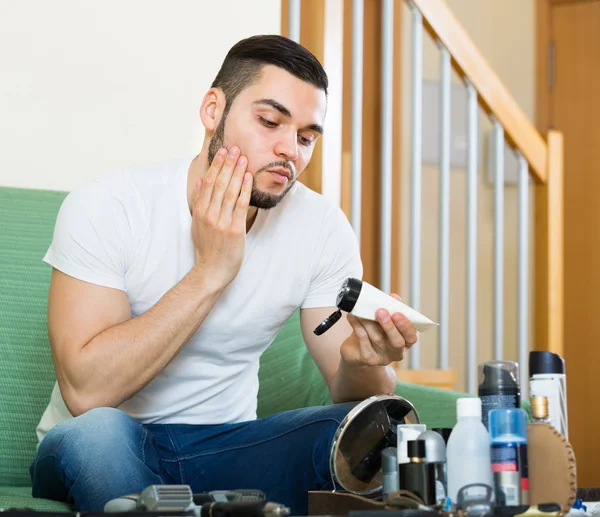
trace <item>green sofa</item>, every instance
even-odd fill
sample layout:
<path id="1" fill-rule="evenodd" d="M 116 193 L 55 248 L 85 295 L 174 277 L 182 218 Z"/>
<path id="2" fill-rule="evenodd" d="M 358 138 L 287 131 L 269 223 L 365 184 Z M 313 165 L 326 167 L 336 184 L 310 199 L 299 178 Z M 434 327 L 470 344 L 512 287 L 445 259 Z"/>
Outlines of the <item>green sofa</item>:
<path id="1" fill-rule="evenodd" d="M 57 211 L 66 193 L 61 192 L 8 188 L 0 188 L 0 385 L 0 509 L 29 507 L 37 510 L 58 511 L 68 509 L 66 504 L 31 497 L 29 467 L 36 450 L 35 428 L 48 401 L 55 378 L 47 335 L 47 295 L 51 269 L 41 260 L 51 240 Z M 261 360 L 258 417 L 293 408 L 331 403 L 326 386 L 304 345 L 297 313 L 286 324 Z M 455 423 L 455 402 L 460 394 L 431 388 L 399 383 L 395 392 L 411 401 L 416 406 L 422 421 L 430 427 L 452 427 Z"/>

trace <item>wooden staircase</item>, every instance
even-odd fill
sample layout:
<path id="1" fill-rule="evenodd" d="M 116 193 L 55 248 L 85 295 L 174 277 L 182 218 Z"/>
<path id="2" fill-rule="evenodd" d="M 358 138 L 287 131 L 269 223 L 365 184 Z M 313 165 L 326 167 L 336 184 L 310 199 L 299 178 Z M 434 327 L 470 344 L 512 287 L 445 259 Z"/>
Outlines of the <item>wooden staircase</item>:
<path id="1" fill-rule="evenodd" d="M 450 53 L 453 71 L 475 89 L 480 109 L 502 126 L 506 143 L 525 158 L 535 194 L 534 236 L 529 235 L 535 257 L 534 278 L 527 283 L 535 288 L 535 308 L 530 326 L 533 330 L 535 347 L 563 355 L 563 212 L 562 193 L 563 175 L 562 134 L 557 131 L 540 134 L 479 50 L 444 0 L 395 0 L 393 16 L 394 49 L 393 62 L 394 97 L 393 102 L 393 131 L 395 142 L 402 129 L 400 112 L 411 108 L 401 104 L 400 85 L 410 88 L 410 78 L 402 76 L 402 32 L 408 26 L 401 21 L 410 11 L 405 5 L 420 12 L 425 32 Z M 331 195 L 324 185 L 339 184 L 341 188 L 335 194 L 347 216 L 351 220 L 352 96 L 353 0 L 301 0 L 300 41 L 323 62 L 332 86 L 330 95 L 331 111 L 328 115 L 328 132 L 319 143 L 312 160 L 301 180 L 313 189 Z M 385 0 L 363 0 L 363 79 L 362 144 L 361 253 L 363 260 L 365 280 L 377 286 L 380 276 L 379 208 L 381 204 L 381 155 L 382 127 L 381 104 L 382 8 Z M 409 369 L 405 361 L 396 367 L 398 380 L 446 389 L 461 389 L 458 370 L 449 369 Z M 406 241 L 400 229 L 400 202 L 392 205 L 392 264 L 401 264 L 401 250 Z M 399 192 L 404 171 L 400 146 L 394 146 L 392 158 L 393 192 Z M 394 267 L 391 274 L 392 291 L 405 295 L 409 289 L 401 284 L 401 268 Z M 289 0 L 282 0 L 281 34 L 288 35 Z M 326 146 L 342 149 L 333 163 L 324 158 Z M 328 175 L 340 174 L 334 182 L 324 180 L 325 169 Z M 505 306 L 515 306 L 517 301 L 506 299 Z"/>

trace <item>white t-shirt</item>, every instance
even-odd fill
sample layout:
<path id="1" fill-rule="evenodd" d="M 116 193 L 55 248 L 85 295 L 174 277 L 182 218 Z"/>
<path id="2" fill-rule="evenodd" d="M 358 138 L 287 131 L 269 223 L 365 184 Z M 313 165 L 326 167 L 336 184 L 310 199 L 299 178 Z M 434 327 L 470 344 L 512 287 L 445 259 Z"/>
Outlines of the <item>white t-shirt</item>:
<path id="1" fill-rule="evenodd" d="M 280 204 L 270 210 L 260 210 L 247 237 L 244 261 L 238 275 L 222 294 L 200 327 L 164 370 L 119 408 L 144 423 L 210 424 L 245 421 L 256 419 L 259 359 L 285 322 L 299 308 L 334 307 L 338 291 L 346 277 L 362 278 L 362 267 L 356 238 L 341 208 L 297 182 Z M 127 294 L 133 317 L 143 314 L 188 273 L 194 264 L 194 248 L 191 232 L 192 220 L 187 199 L 188 169 L 193 157 L 117 172 L 102 177 L 71 192 L 64 201 L 58 213 L 53 240 L 43 260 L 59 270 L 80 280 L 121 290 Z M 40 441 L 56 423 L 71 417 L 56 382 L 50 401 L 36 430 Z"/>

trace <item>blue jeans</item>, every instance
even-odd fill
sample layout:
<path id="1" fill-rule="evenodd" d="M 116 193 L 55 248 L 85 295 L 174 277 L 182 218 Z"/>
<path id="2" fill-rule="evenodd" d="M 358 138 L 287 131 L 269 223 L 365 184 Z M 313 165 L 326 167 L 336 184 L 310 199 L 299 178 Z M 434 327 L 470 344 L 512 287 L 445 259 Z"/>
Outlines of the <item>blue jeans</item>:
<path id="1" fill-rule="evenodd" d="M 136 493 L 153 484 L 189 484 L 194 493 L 218 490 L 249 488 L 264 490 L 269 500 L 289 505 L 293 515 L 307 515 L 307 494 L 309 490 L 329 489 L 333 487 L 329 469 L 330 445 L 338 425 L 355 404 L 346 403 L 287 411 L 253 421 L 223 425 L 142 424 L 122 411 L 111 408 L 99 408 L 58 424 L 42 440 L 36 457 L 30 468 L 33 496 L 69 502 L 79 511 L 101 511 L 108 501 L 119 496 Z"/>

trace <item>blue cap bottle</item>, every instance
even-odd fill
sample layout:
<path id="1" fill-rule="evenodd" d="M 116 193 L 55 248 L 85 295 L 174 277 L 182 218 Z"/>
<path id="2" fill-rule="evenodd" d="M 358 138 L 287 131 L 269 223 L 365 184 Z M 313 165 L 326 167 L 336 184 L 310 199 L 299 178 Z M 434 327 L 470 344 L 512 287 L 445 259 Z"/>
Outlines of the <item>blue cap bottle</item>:
<path id="1" fill-rule="evenodd" d="M 529 504 L 528 489 L 527 444 L 527 416 L 524 410 L 516 408 L 492 409 L 489 414 L 489 428 L 491 439 L 491 460 L 497 504 L 511 506 Z"/>

